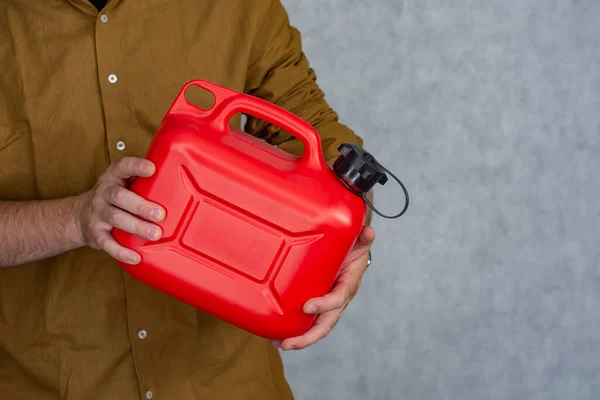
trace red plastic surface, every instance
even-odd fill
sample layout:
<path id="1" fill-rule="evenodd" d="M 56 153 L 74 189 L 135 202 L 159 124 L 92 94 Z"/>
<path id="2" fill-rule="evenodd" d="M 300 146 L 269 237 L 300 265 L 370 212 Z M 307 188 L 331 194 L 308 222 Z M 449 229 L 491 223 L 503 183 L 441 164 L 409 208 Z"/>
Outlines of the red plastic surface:
<path id="1" fill-rule="evenodd" d="M 155 243 L 117 229 L 112 234 L 119 243 L 138 252 L 143 260 L 137 265 L 119 264 L 125 271 L 139 281 L 254 334 L 271 339 L 282 339 L 302 334 L 313 325 L 315 317 L 302 312 L 303 304 L 310 298 L 324 295 L 331 290 L 343 261 L 359 235 L 367 211 L 362 199 L 348 191 L 324 162 L 319 135 L 312 126 L 289 112 L 263 100 L 198 79 L 186 84 L 161 122 L 145 157 L 157 165 L 155 176 L 135 179 L 129 189 L 166 209 L 166 218 L 159 224 L 163 230 L 163 238 Z M 228 127 L 230 118 L 238 112 L 253 115 L 282 128 L 302 141 L 305 151 L 301 157 L 293 156 L 248 134 Z M 187 102 L 185 92 L 192 85 L 197 85 L 215 94 L 215 104 L 210 110 L 203 110 Z"/>

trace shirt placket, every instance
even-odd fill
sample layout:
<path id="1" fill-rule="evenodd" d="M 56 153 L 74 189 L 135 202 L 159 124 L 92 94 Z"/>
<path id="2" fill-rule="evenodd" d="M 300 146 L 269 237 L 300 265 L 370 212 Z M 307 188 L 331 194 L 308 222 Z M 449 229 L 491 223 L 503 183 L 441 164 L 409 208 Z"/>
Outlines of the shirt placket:
<path id="1" fill-rule="evenodd" d="M 96 24 L 96 54 L 98 69 L 98 76 L 104 112 L 107 150 L 111 163 L 127 156 L 132 156 L 132 146 L 128 146 L 127 140 L 124 136 L 127 130 L 127 108 L 123 103 L 126 98 L 127 77 L 124 73 L 124 69 L 120 68 L 123 64 L 123 57 L 120 46 L 119 29 L 116 15 L 111 14 L 112 8 L 109 4 L 98 16 Z"/>
<path id="2" fill-rule="evenodd" d="M 126 101 L 127 97 L 127 76 L 123 67 L 125 61 L 120 46 L 121 39 L 119 23 L 127 23 L 119 20 L 119 16 L 110 2 L 99 14 L 96 23 L 96 58 L 99 84 L 101 95 L 104 117 L 106 141 L 106 153 L 111 163 L 128 156 L 134 156 L 135 146 L 125 136 L 129 122 Z M 135 371 L 138 378 L 138 384 L 141 398 L 149 400 L 156 398 L 154 387 L 155 383 L 155 378 L 152 373 L 153 369 L 147 363 L 152 357 L 152 348 L 150 344 L 153 331 L 148 325 L 149 321 L 143 311 L 144 307 L 139 301 L 141 293 L 137 293 L 138 286 L 132 281 L 130 277 L 124 274 L 125 288 L 127 303 L 127 320 Z"/>

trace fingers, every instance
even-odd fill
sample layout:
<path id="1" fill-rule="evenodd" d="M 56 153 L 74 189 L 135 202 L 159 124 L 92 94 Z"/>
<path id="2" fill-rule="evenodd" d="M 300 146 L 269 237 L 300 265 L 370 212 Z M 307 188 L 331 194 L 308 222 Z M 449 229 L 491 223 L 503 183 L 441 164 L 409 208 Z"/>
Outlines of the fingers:
<path id="1" fill-rule="evenodd" d="M 368 253 L 375 239 L 375 233 L 373 229 L 369 226 L 365 226 L 361 232 L 358 239 L 356 243 L 348 255 L 345 261 L 346 265 L 351 265 L 355 264 L 359 260 L 364 259 L 364 263 L 361 263 L 357 266 L 363 266 L 366 268 L 368 257 Z"/>
<path id="2" fill-rule="evenodd" d="M 119 185 L 114 184 L 107 187 L 103 192 L 103 196 L 104 200 L 113 205 L 132 214 L 139 216 L 147 220 L 156 221 L 158 222 L 165 218 L 165 211 L 161 206 L 146 200 L 138 195 Z"/>
<path id="3" fill-rule="evenodd" d="M 320 315 L 317 318 L 313 326 L 304 334 L 297 337 L 286 339 L 280 344 L 281 350 L 299 350 L 307 347 L 328 336 L 340 317 L 342 310 L 335 310 L 333 311 L 327 312 Z M 278 342 L 274 342 L 273 345 L 278 345 Z"/>
<path id="4" fill-rule="evenodd" d="M 154 174 L 156 169 L 153 163 L 145 159 L 133 157 L 126 157 L 111 165 L 102 176 L 94 188 L 82 196 L 82 200 L 77 208 L 77 223 L 83 242 L 92 247 L 104 250 L 114 258 L 125 263 L 136 264 L 141 261 L 140 255 L 134 251 L 121 246 L 110 233 L 114 227 L 145 239 L 154 241 L 160 239 L 162 235 L 162 229 L 152 222 L 162 221 L 166 215 L 164 208 L 145 199 L 124 187 L 129 179 L 135 177 L 148 177 Z"/>
<path id="5" fill-rule="evenodd" d="M 346 259 L 341 273 L 331 292 L 321 297 L 311 299 L 306 302 L 303 308 L 307 314 L 320 314 L 315 321 L 314 325 L 303 335 L 281 341 L 271 340 L 271 346 L 280 347 L 284 350 L 293 350 L 302 349 L 313 344 L 327 336 L 339 320 L 341 314 L 358 292 L 364 272 L 367 267 L 368 257 L 368 252 L 375 239 L 375 231 L 370 227 L 365 225 L 354 247 Z"/>
<path id="6" fill-rule="evenodd" d="M 136 235 L 142 238 L 154 241 L 160 239 L 162 231 L 158 226 L 139 219 L 132 215 L 124 211 L 111 206 L 105 208 L 102 218 L 103 220 L 112 226 Z"/>
<path id="7" fill-rule="evenodd" d="M 367 265 L 368 259 L 368 248 L 353 259 L 347 262 L 332 289 L 329 293 L 321 297 L 311 299 L 306 302 L 304 306 L 304 312 L 311 314 L 317 314 L 345 307 L 355 296 L 360 288 L 361 280 Z"/>
<path id="8" fill-rule="evenodd" d="M 132 250 L 126 248 L 120 245 L 112 236 L 108 231 L 100 231 L 97 235 L 96 239 L 99 247 L 101 249 L 108 253 L 113 258 L 128 264 L 138 264 L 141 260 L 140 255 L 136 252 Z"/>
<path id="9" fill-rule="evenodd" d="M 130 157 L 125 157 L 114 163 L 107 169 L 105 174 L 108 179 L 115 179 L 120 181 L 128 179 L 135 176 L 146 177 L 152 176 L 155 171 L 155 165 L 151 162 L 142 158 Z"/>
<path id="10" fill-rule="evenodd" d="M 319 314 L 338 309 L 343 309 L 350 300 L 356 295 L 360 284 L 360 278 L 347 277 L 340 277 L 340 279 L 333 288 L 331 292 L 322 297 L 314 298 L 306 302 L 304 306 L 304 312 L 311 314 Z"/>

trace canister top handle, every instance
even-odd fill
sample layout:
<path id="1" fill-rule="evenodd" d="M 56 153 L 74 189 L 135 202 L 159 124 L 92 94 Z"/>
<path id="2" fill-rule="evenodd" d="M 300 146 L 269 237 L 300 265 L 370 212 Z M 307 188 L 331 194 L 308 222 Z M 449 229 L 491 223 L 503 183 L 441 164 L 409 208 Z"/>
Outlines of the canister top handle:
<path id="1" fill-rule="evenodd" d="M 318 171 L 328 168 L 324 159 L 320 137 L 317 131 L 312 125 L 290 112 L 267 101 L 248 94 L 241 93 L 204 80 L 194 80 L 187 83 L 182 89 L 168 112 L 193 116 L 201 116 L 211 119 L 217 129 L 227 131 L 229 122 L 232 116 L 239 112 L 245 113 L 261 119 L 271 124 L 282 128 L 300 140 L 304 146 L 304 152 L 298 161 L 310 168 Z M 185 97 L 185 93 L 189 87 L 196 85 L 212 93 L 215 98 L 215 104 L 208 110 L 203 110 L 189 103 Z"/>

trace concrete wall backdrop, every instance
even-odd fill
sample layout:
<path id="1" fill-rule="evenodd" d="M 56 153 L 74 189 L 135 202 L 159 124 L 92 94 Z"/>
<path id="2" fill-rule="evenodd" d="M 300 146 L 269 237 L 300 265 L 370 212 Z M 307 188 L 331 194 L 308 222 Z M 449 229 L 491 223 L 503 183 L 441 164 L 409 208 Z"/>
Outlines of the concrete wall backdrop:
<path id="1" fill-rule="evenodd" d="M 299 399 L 599 399 L 600 391 L 600 2 L 593 0 L 301 0 L 284 0 L 293 23 L 303 31 L 305 48 L 329 100 L 343 121 L 365 137 L 368 148 L 406 182 L 413 200 L 407 215 L 396 222 L 374 218 L 377 235 L 373 262 L 359 294 L 329 337 L 309 350 L 284 353 L 287 375 Z M 391 183 L 377 193 L 377 205 L 390 212 L 402 206 L 401 192 Z"/>

